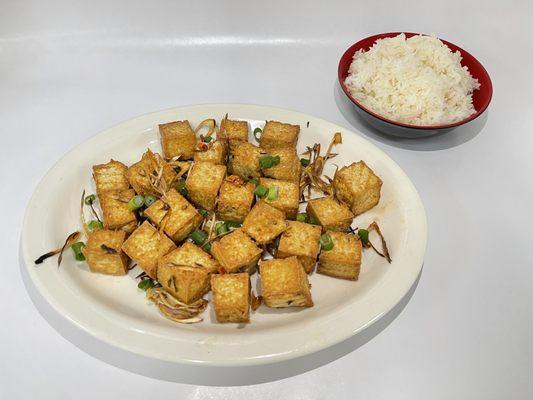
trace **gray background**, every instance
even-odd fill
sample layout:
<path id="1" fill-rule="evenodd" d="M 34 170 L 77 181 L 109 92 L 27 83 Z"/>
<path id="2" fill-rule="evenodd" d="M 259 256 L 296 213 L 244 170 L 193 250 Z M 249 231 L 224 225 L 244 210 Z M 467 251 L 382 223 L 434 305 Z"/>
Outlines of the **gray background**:
<path id="1" fill-rule="evenodd" d="M 531 214 L 533 158 L 533 54 L 531 44 L 533 7 L 528 1 L 490 2 L 435 1 L 309 2 L 298 1 L 240 2 L 212 2 L 66 1 L 4 1 L 0 2 L 0 179 L 4 203 L 2 239 L 2 285 L 0 307 L 3 323 L 0 332 L 0 399 L 116 398 L 143 399 L 148 397 L 198 399 L 227 398 L 364 399 L 502 399 L 531 399 L 533 363 L 532 219 Z M 238 102 L 274 105 L 306 112 L 359 130 L 397 161 L 417 186 L 427 210 L 430 236 L 424 269 L 418 287 L 406 308 L 385 330 L 359 349 L 325 366 L 285 380 L 252 386 L 221 388 L 177 384 L 136 375 L 94 359 L 63 338 L 41 317 L 29 298 L 21 278 L 18 255 L 20 230 L 25 206 L 37 182 L 61 155 L 98 131 L 139 114 L 180 105 L 212 102 Z M 472 52 L 489 70 L 496 90 L 489 114 L 467 127 L 447 135 L 419 141 L 393 140 L 374 134 L 356 118 L 335 84 L 338 58 L 349 45 L 370 34 L 399 30 L 434 33 Z"/>

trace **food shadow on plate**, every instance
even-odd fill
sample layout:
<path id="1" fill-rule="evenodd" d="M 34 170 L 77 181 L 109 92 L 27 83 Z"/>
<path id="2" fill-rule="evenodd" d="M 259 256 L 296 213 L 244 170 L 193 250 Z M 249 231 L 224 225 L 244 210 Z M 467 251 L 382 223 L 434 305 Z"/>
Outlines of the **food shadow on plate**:
<path id="1" fill-rule="evenodd" d="M 402 138 L 387 135 L 378 131 L 362 118 L 355 109 L 356 106 L 349 100 L 343 91 L 337 80 L 334 84 L 334 97 L 336 105 L 343 116 L 348 122 L 352 126 L 367 136 L 380 142 L 390 146 L 416 151 L 435 151 L 442 150 L 459 146 L 471 140 L 475 137 L 483 130 L 488 118 L 488 109 L 476 119 L 466 124 L 449 131 L 436 134 L 432 136 L 417 138 Z"/>
<path id="2" fill-rule="evenodd" d="M 419 282 L 421 272 L 406 295 L 387 313 L 366 329 L 340 343 L 314 353 L 298 358 L 276 363 L 259 365 L 234 367 L 217 367 L 179 364 L 138 355 L 118 348 L 101 341 L 81 330 L 62 316 L 42 297 L 33 284 L 27 272 L 21 250 L 19 250 L 19 259 L 21 276 L 29 296 L 43 318 L 62 336 L 75 346 L 91 356 L 106 363 L 133 373 L 165 381 L 198 385 L 213 386 L 242 386 L 270 382 L 295 376 L 320 367 L 336 360 L 354 351 L 374 338 L 389 325 L 403 310 L 413 295 Z M 357 376 L 356 370 L 353 376 Z"/>

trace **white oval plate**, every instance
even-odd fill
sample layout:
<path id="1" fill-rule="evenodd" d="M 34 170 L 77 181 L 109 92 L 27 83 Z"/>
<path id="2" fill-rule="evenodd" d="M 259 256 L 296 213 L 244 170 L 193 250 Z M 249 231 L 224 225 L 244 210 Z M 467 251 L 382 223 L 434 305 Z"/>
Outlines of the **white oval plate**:
<path id="1" fill-rule="evenodd" d="M 84 331 L 112 345 L 145 356 L 178 363 L 215 366 L 241 366 L 274 363 L 316 352 L 350 337 L 374 323 L 400 301 L 414 283 L 421 269 L 427 240 L 427 228 L 424 208 L 414 186 L 399 166 L 380 150 L 360 136 L 342 127 L 302 113 L 271 107 L 234 104 L 215 104 L 182 107 L 148 114 L 122 123 L 98 134 L 70 151 L 47 174 L 35 190 L 26 212 L 22 235 L 22 252 L 29 275 L 38 290 L 54 309 Z M 305 146 L 320 142 L 325 150 L 336 130 L 342 133 L 343 143 L 334 150 L 340 154 L 330 162 L 342 165 L 363 159 L 383 180 L 382 196 L 379 205 L 355 219 L 355 226 L 366 227 L 374 220 L 378 222 L 387 240 L 393 261 L 391 265 L 371 251 L 365 251 L 359 280 L 355 282 L 341 280 L 315 274 L 310 275 L 314 307 L 302 310 L 294 309 L 273 310 L 263 306 L 251 315 L 251 323 L 243 327 L 235 324 L 216 324 L 211 307 L 206 310 L 202 324 L 180 325 L 163 318 L 137 287 L 134 277 L 139 273 L 137 268 L 124 277 L 114 277 L 90 273 L 84 263 L 77 263 L 68 251 L 59 270 L 54 257 L 37 267 L 32 262 L 41 254 L 60 245 L 69 233 L 79 229 L 79 203 L 82 189 L 92 190 L 91 168 L 94 164 L 106 162 L 111 158 L 130 164 L 138 160 L 147 147 L 160 152 L 157 124 L 187 118 L 194 126 L 207 117 L 219 120 L 227 112 L 231 118 L 249 120 L 252 127 L 261 126 L 267 118 L 301 125 L 299 152 L 303 151 Z"/>

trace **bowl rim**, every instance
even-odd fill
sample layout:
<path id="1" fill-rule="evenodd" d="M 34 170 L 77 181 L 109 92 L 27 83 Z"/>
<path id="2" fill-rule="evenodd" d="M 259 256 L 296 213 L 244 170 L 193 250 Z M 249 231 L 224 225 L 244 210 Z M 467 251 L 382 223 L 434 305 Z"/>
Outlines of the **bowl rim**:
<path id="1" fill-rule="evenodd" d="M 396 36 L 403 33 L 409 37 L 417 35 L 432 36 L 428 34 L 402 31 L 400 32 L 390 32 L 375 34 L 361 39 L 352 45 L 344 52 L 339 60 L 338 67 L 338 81 L 343 91 L 353 104 L 372 116 L 384 122 L 397 126 L 411 129 L 422 130 L 436 130 L 452 128 L 465 124 L 479 117 L 488 107 L 491 102 L 493 94 L 493 86 L 490 76 L 484 66 L 471 54 L 465 50 L 451 42 L 438 38 L 447 46 L 451 45 L 458 50 L 463 58 L 466 55 L 471 57 L 479 66 L 481 70 L 481 75 L 485 75 L 486 79 L 485 83 L 488 88 L 488 98 L 479 110 L 462 120 L 453 123 L 441 125 L 416 125 L 403 123 L 389 119 L 370 110 L 357 101 L 350 93 L 344 82 L 343 72 L 341 68 L 342 61 L 347 57 L 348 53 L 354 52 L 354 48 L 360 47 L 361 42 L 369 40 L 377 41 L 375 40 Z"/>

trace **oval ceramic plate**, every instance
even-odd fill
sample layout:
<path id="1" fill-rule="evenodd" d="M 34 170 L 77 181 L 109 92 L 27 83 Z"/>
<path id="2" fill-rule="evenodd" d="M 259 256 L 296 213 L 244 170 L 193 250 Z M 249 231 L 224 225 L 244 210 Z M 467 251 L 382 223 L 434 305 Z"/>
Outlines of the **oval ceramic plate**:
<path id="1" fill-rule="evenodd" d="M 283 361 L 319 351 L 358 333 L 376 321 L 400 301 L 414 283 L 421 269 L 426 245 L 427 233 L 425 211 L 414 186 L 399 166 L 380 150 L 357 134 L 339 126 L 305 114 L 277 108 L 250 105 L 220 104 L 181 107 L 145 115 L 120 124 L 97 135 L 71 150 L 50 170 L 36 189 L 27 209 L 22 234 L 22 252 L 29 275 L 38 290 L 56 311 L 80 328 L 99 339 L 117 347 L 145 356 L 178 363 L 217 366 L 234 366 L 257 365 Z M 176 324 L 164 318 L 137 287 L 135 277 L 140 271 L 136 268 L 126 276 L 114 277 L 90 273 L 85 264 L 76 262 L 71 251 L 66 252 L 60 270 L 54 258 L 36 267 L 33 262 L 39 255 L 60 245 L 69 233 L 79 229 L 79 203 L 82 190 L 92 191 L 91 167 L 95 164 L 106 162 L 111 158 L 130 164 L 138 160 L 147 147 L 159 152 L 158 123 L 187 119 L 194 126 L 206 118 L 220 119 L 226 112 L 230 118 L 248 120 L 252 128 L 263 125 L 265 120 L 272 119 L 301 125 L 301 131 L 298 148 L 301 153 L 308 144 L 321 143 L 324 148 L 328 145 L 334 132 L 342 132 L 344 142 L 334 150 L 340 154 L 330 162 L 343 165 L 363 159 L 383 180 L 382 196 L 378 206 L 354 219 L 355 226 L 366 227 L 376 219 L 387 240 L 393 262 L 389 264 L 371 251 L 365 251 L 359 280 L 355 282 L 336 279 L 314 273 L 310 277 L 314 307 L 306 309 L 289 309 L 275 310 L 262 306 L 251 314 L 251 324 L 216 324 L 211 306 L 204 312 L 204 322 L 191 325 Z"/>

